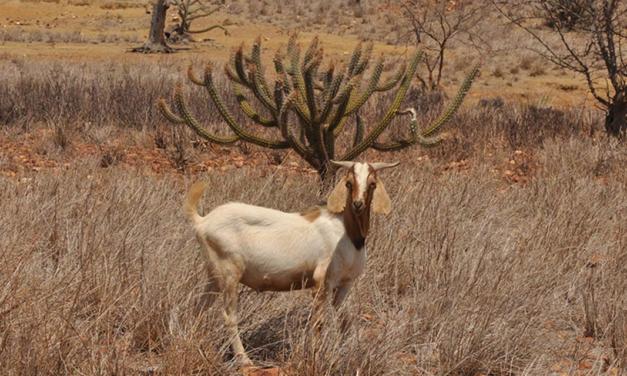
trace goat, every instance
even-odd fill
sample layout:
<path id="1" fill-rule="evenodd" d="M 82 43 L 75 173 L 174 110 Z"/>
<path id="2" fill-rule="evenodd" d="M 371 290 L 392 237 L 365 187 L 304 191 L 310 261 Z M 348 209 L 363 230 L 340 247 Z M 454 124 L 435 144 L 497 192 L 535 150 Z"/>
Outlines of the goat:
<path id="1" fill-rule="evenodd" d="M 231 346 L 235 355 L 243 365 L 251 365 L 240 338 L 237 324 L 238 282 L 258 291 L 287 291 L 297 289 L 314 288 L 315 297 L 314 314 L 318 319 L 328 296 L 332 294 L 332 303 L 335 308 L 342 303 L 356 278 L 362 273 L 366 260 L 365 242 L 369 229 L 371 206 L 375 213 L 389 214 L 391 207 L 391 201 L 377 173 L 386 168 L 395 167 L 399 163 L 360 163 L 344 161 L 340 162 L 331 162 L 348 170 L 329 195 L 326 207 L 315 207 L 300 213 L 288 213 L 268 208 L 232 202 L 216 207 L 203 218 L 197 211 L 197 204 L 205 188 L 205 183 L 195 183 L 190 190 L 184 205 L 184 211 L 193 224 L 197 238 L 202 246 L 210 275 L 223 295 L 225 320 L 232 337 Z"/>

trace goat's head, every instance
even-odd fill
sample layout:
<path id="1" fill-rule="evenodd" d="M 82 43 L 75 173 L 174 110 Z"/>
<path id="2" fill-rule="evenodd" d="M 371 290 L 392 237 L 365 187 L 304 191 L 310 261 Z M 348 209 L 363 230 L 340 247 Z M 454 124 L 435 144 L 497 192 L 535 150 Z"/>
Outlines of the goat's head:
<path id="1" fill-rule="evenodd" d="M 376 173 L 383 169 L 397 166 L 400 163 L 364 163 L 345 161 L 331 161 L 334 165 L 346 168 L 347 172 L 340 180 L 329 196 L 327 202 L 327 207 L 329 211 L 336 213 L 344 212 L 345 210 L 349 210 L 356 216 L 368 215 L 371 207 L 375 213 L 379 213 L 388 214 L 391 209 L 391 202 L 383 184 Z"/>

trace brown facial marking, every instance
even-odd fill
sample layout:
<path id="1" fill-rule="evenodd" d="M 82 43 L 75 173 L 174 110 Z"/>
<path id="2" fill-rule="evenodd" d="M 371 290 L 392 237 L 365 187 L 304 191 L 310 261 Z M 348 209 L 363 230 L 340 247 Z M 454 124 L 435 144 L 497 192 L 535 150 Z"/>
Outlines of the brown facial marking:
<path id="1" fill-rule="evenodd" d="M 373 167 L 369 165 L 369 175 L 367 179 L 367 182 L 368 186 L 366 190 L 365 197 L 365 202 L 369 211 L 371 203 L 373 196 L 373 192 L 376 187 L 377 178 L 377 174 Z"/>
<path id="2" fill-rule="evenodd" d="M 346 181 L 347 189 L 349 190 L 350 204 L 354 201 L 358 194 L 358 183 L 356 177 L 355 179 L 355 174 L 354 167 L 352 167 L 347 174 Z"/>
<path id="3" fill-rule="evenodd" d="M 299 214 L 309 222 L 313 222 L 320 216 L 321 212 L 320 207 L 316 206 L 308 208 L 301 212 Z"/>

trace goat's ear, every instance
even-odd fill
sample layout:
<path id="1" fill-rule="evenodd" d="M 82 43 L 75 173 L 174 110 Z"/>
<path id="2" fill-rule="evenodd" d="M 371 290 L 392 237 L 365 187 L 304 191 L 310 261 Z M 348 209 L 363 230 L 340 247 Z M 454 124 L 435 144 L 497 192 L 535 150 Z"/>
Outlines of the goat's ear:
<path id="1" fill-rule="evenodd" d="M 327 208 L 330 212 L 335 213 L 339 213 L 343 211 L 346 204 L 348 191 L 346 187 L 346 177 L 342 177 L 329 195 L 327 199 Z"/>
<path id="2" fill-rule="evenodd" d="M 386 215 L 390 213 L 391 209 L 391 201 L 389 196 L 381 180 L 377 177 L 377 183 L 373 193 L 372 208 L 375 213 L 384 214 Z"/>

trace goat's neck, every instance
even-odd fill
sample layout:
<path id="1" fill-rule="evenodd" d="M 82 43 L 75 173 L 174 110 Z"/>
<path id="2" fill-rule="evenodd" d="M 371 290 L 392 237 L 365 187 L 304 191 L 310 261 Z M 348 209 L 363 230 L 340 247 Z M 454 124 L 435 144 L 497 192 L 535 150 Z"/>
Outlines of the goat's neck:
<path id="1" fill-rule="evenodd" d="M 343 219 L 346 232 L 351 241 L 357 250 L 360 251 L 364 246 L 369 229 L 370 211 L 369 207 L 359 214 L 355 214 L 348 205 L 343 212 Z"/>

